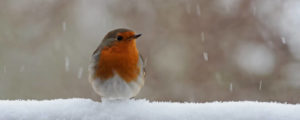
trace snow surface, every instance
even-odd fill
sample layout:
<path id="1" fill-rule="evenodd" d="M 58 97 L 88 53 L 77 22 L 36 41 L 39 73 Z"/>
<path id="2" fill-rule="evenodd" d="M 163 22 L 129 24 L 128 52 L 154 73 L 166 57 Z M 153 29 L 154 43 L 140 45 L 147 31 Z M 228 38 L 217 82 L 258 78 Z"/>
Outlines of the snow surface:
<path id="1" fill-rule="evenodd" d="M 38 101 L 34 100 L 0 100 L 0 120 L 300 120 L 300 104 L 295 105 L 278 103 L 256 102 L 247 101 L 237 102 L 222 102 L 200 103 L 187 103 L 165 102 L 150 102 L 146 100 L 135 100 L 113 101 L 106 101 L 102 103 L 90 100 L 91 99 L 79 99 L 62 99 Z"/>

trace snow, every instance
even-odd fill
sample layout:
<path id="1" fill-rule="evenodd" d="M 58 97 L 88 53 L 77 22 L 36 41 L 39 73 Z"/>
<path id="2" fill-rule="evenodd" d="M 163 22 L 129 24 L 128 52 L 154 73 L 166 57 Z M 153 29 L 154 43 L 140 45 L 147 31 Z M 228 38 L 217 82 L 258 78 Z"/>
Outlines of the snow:
<path id="1" fill-rule="evenodd" d="M 208 53 L 207 52 L 203 52 L 203 59 L 206 61 L 208 61 Z"/>
<path id="2" fill-rule="evenodd" d="M 64 33 L 66 30 L 66 22 L 64 21 L 62 23 L 62 27 Z"/>
<path id="3" fill-rule="evenodd" d="M 285 37 L 281 37 L 281 40 L 283 44 L 286 44 L 286 40 Z"/>
<path id="4" fill-rule="evenodd" d="M 65 58 L 65 69 L 67 73 L 69 70 L 69 66 L 70 62 L 69 61 L 69 57 L 67 55 Z"/>
<path id="5" fill-rule="evenodd" d="M 83 68 L 81 66 L 78 71 L 77 78 L 80 79 L 82 78 Z"/>
<path id="6" fill-rule="evenodd" d="M 203 52 L 203 57 L 205 61 L 208 61 L 208 53 L 207 52 Z"/>
<path id="7" fill-rule="evenodd" d="M 201 32 L 201 39 L 203 43 L 205 40 L 205 36 L 204 32 Z"/>
<path id="8" fill-rule="evenodd" d="M 197 4 L 196 7 L 196 12 L 198 16 L 201 16 L 201 12 L 199 4 Z"/>
<path id="9" fill-rule="evenodd" d="M 256 14 L 256 7 L 254 6 L 253 5 L 252 10 L 253 16 L 257 15 Z"/>
<path id="10" fill-rule="evenodd" d="M 259 85 L 259 90 L 263 89 L 262 88 L 262 80 L 260 80 Z"/>
<path id="11" fill-rule="evenodd" d="M 292 105 L 294 104 L 286 104 L 270 102 L 256 102 L 252 101 L 230 102 L 221 102 L 199 103 L 187 103 L 165 102 L 150 102 L 146 100 L 135 100 L 113 101 L 107 101 L 102 103 L 86 99 L 73 98 L 75 99 L 61 99 L 37 101 L 38 100 L 0 100 L 0 119 L 3 120 L 72 120 L 124 120 L 222 120 L 294 120 L 300 120 L 300 104 Z"/>
<path id="12" fill-rule="evenodd" d="M 232 92 L 233 90 L 233 84 L 231 82 L 229 86 L 229 91 Z"/>

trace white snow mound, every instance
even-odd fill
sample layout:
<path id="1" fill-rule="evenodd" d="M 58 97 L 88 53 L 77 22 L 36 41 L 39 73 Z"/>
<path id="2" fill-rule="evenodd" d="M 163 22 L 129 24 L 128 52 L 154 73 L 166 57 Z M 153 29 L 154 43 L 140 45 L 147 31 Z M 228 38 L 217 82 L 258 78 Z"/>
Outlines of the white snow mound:
<path id="1" fill-rule="evenodd" d="M 165 102 L 150 102 L 146 100 L 140 100 L 106 101 L 102 103 L 90 100 L 91 99 L 57 99 L 53 100 L 45 100 L 41 101 L 33 100 L 0 100 L 0 120 L 300 120 L 300 104 L 295 105 L 278 103 L 258 102 L 245 101 L 239 102 L 222 102 L 200 103 L 187 103 Z"/>

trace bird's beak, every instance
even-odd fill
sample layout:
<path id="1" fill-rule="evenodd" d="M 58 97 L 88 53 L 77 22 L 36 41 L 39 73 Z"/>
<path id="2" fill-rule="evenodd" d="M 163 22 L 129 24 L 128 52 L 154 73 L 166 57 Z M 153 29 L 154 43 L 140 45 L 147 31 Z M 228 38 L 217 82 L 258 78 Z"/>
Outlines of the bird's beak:
<path id="1" fill-rule="evenodd" d="M 142 35 L 143 34 L 137 34 L 132 37 L 135 39 L 136 39 Z"/>

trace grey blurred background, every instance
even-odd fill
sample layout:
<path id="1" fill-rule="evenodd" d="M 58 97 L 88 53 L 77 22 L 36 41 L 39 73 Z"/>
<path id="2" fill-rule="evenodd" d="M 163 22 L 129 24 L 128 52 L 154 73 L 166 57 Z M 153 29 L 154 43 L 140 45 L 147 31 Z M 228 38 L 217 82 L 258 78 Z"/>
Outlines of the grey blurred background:
<path id="1" fill-rule="evenodd" d="M 48 99 L 82 97 L 99 100 L 98 96 L 93 92 L 88 82 L 88 69 L 89 58 L 106 33 L 113 29 L 123 27 L 132 29 L 144 35 L 137 42 L 139 50 L 147 60 L 147 76 L 145 86 L 137 97 L 152 100 L 183 101 L 194 102 L 240 100 L 274 101 L 294 103 L 300 103 L 300 97 L 300 1 L 296 0 L 127 0 L 42 0 L 0 0 L 0 99 Z"/>

